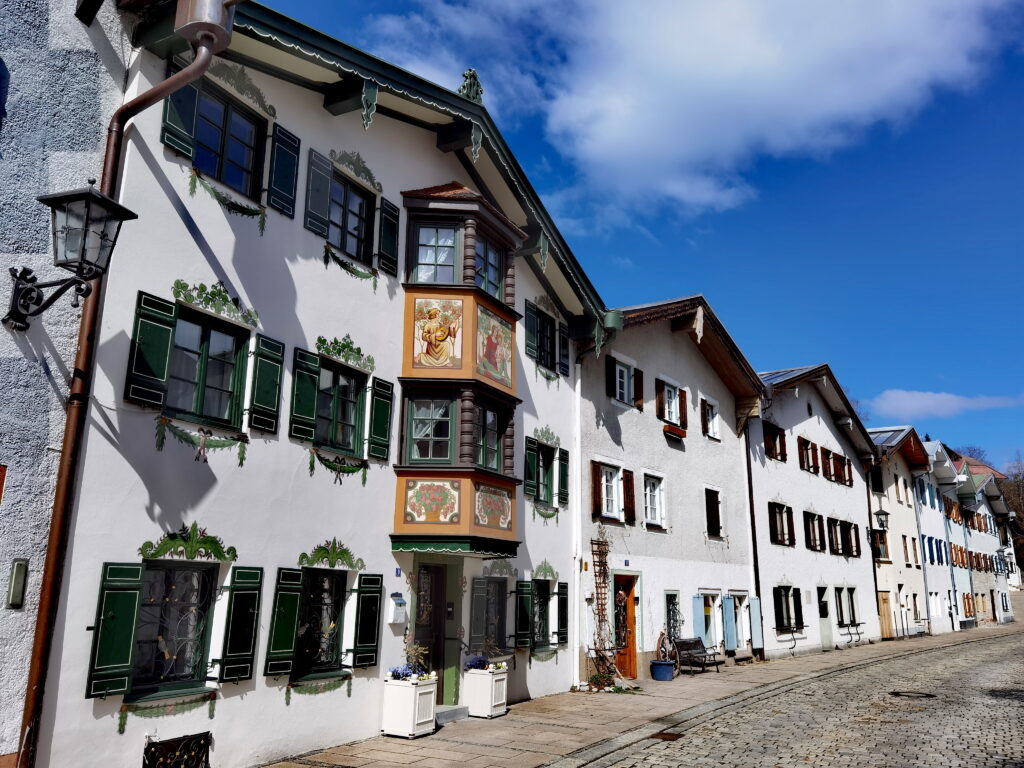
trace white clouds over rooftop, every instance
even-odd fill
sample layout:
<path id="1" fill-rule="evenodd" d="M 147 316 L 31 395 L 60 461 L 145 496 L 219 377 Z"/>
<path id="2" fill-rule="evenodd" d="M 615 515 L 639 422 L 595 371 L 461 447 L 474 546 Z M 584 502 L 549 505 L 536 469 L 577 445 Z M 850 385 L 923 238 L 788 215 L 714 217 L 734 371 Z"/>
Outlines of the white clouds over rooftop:
<path id="1" fill-rule="evenodd" d="M 986 59 L 999 49 L 1015 0 L 861 0 L 855 3 L 806 0 L 648 0 L 586 4 L 575 0 L 423 1 L 411 16 L 378 16 L 368 30 L 375 51 L 450 87 L 457 87 L 464 67 L 477 66 L 486 89 L 485 103 L 505 123 L 534 113 L 544 120 L 549 141 L 575 167 L 575 179 L 592 199 L 628 202 L 630 206 L 669 203 L 685 211 L 732 208 L 755 194 L 742 174 L 758 156 L 817 156 L 852 143 L 864 129 L 878 122 L 901 123 L 927 103 L 936 88 L 968 88 L 983 71 Z"/>
<path id="2" fill-rule="evenodd" d="M 895 419 L 902 423 L 929 418 L 951 418 L 967 412 L 1024 406 L 1024 395 L 1016 397 L 996 396 L 974 396 L 970 397 L 942 392 L 912 391 L 897 389 L 890 389 L 884 391 L 869 402 L 869 407 L 874 415 Z"/>

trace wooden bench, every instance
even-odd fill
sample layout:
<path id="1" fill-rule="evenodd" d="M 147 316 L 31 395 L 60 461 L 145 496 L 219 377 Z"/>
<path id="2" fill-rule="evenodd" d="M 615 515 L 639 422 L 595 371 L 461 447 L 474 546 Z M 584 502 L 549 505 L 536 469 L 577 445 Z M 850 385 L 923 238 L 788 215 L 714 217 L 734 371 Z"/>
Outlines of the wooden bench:
<path id="1" fill-rule="evenodd" d="M 687 663 L 691 665 L 690 670 L 691 676 L 693 672 L 693 666 L 700 665 L 702 671 L 705 671 L 707 665 L 714 664 L 716 673 L 720 671 L 718 667 L 722 663 L 718 656 L 718 652 L 706 648 L 701 637 L 695 638 L 679 638 L 674 641 L 677 658 L 677 664 Z"/>

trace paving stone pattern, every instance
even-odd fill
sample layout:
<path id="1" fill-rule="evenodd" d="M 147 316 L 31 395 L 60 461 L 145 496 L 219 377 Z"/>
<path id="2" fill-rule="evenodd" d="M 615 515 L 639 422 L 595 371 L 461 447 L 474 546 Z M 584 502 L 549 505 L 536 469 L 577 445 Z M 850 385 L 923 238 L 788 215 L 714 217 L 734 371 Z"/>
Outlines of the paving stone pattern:
<path id="1" fill-rule="evenodd" d="M 678 741 L 646 740 L 598 761 L 595 765 L 634 768 L 662 766 L 713 766 L 720 768 L 764 766 L 854 768 L 918 766 L 969 768 L 1024 768 L 1024 644 L 1019 634 L 946 650 L 934 650 L 826 675 L 680 729 Z M 909 694 L 895 697 L 893 691 Z"/>

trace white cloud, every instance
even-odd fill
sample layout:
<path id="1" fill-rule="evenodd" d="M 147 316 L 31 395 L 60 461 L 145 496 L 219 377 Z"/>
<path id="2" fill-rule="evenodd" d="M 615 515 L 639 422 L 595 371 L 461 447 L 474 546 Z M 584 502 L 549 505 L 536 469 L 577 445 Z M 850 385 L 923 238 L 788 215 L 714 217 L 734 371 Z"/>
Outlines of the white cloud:
<path id="1" fill-rule="evenodd" d="M 884 391 L 869 402 L 870 411 L 877 416 L 887 417 L 907 422 L 925 418 L 948 418 L 972 411 L 1019 407 L 1024 406 L 1024 395 L 1015 397 L 997 396 L 977 396 L 969 397 L 941 392 L 912 391 L 897 389 L 890 389 Z"/>
<path id="2" fill-rule="evenodd" d="M 986 64 L 1016 28 L 1009 14 L 1021 7 L 1021 0 L 861 0 L 855 3 L 802 0 L 652 0 L 594 3 L 570 0 L 421 0 L 418 11 L 405 16 L 379 16 L 371 19 L 367 38 L 377 53 L 455 89 L 467 65 L 480 70 L 487 106 L 505 123 L 530 116 L 544 120 L 548 139 L 577 172 L 566 184 L 583 187 L 583 201 L 611 202 L 634 209 L 667 203 L 683 213 L 736 207 L 757 194 L 742 175 L 759 156 L 822 156 L 855 142 L 865 129 L 880 122 L 900 126 L 927 104 L 938 88 L 967 89 L 984 73 Z"/>

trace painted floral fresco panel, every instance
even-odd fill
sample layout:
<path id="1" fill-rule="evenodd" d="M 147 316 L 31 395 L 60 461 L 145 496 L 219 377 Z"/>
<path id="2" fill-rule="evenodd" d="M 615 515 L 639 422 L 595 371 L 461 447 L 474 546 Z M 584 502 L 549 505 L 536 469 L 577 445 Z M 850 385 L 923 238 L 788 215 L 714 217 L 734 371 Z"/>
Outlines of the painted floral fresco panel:
<path id="1" fill-rule="evenodd" d="M 406 502 L 405 521 L 409 523 L 428 523 L 457 524 L 459 520 L 459 503 L 460 483 L 456 481 L 436 481 L 408 480 L 406 488 Z"/>
<path id="2" fill-rule="evenodd" d="M 511 493 L 505 489 L 484 485 L 477 485 L 474 509 L 475 521 L 478 525 L 505 530 L 511 530 L 513 505 Z"/>

